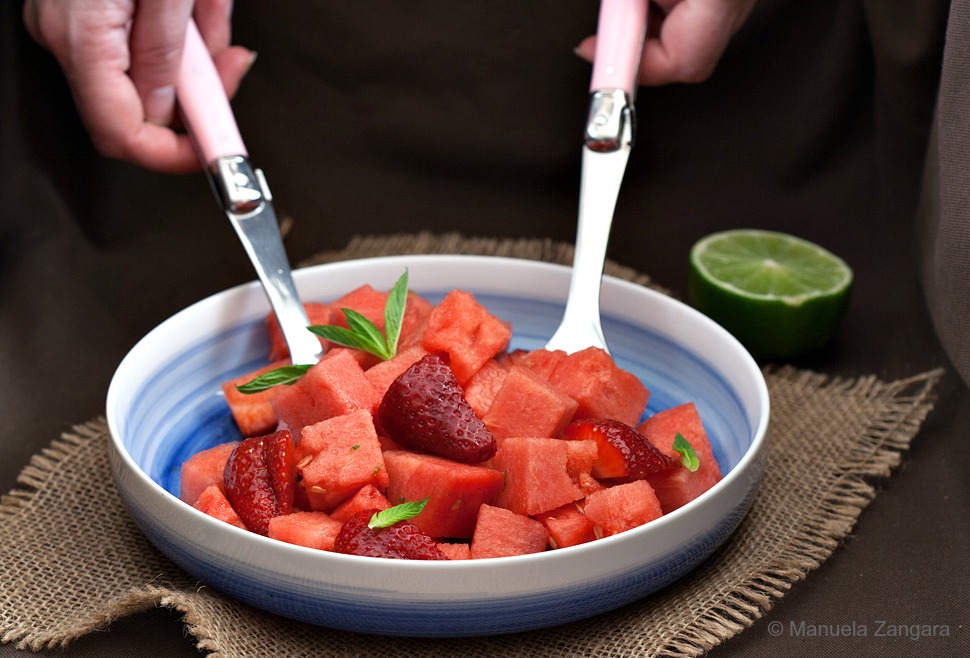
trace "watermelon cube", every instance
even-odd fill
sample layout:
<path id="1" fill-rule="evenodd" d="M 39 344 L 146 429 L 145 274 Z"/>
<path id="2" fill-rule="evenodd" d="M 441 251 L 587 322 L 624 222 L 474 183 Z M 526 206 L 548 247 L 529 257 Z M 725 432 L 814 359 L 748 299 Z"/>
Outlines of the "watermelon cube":
<path id="1" fill-rule="evenodd" d="M 399 352 L 394 357 L 376 364 L 366 370 L 364 374 L 378 392 L 382 398 L 393 381 L 417 361 L 428 353 L 421 345 L 417 345 Z"/>
<path id="2" fill-rule="evenodd" d="M 249 373 L 222 383 L 221 388 L 232 415 L 240 431 L 245 437 L 258 436 L 273 431 L 277 425 L 277 419 L 276 414 L 270 401 L 286 386 L 282 385 L 275 386 L 260 392 L 249 394 L 242 393 L 235 387 L 250 381 L 265 372 L 290 363 L 288 359 L 274 362 Z"/>
<path id="3" fill-rule="evenodd" d="M 366 377 L 362 368 L 349 349 L 335 348 L 328 352 L 295 383 L 282 389 L 272 400 L 272 405 L 281 426 L 293 432 L 294 436 L 299 435 L 299 429 L 327 419 L 361 410 L 374 414 L 380 401 L 380 393 Z"/>
<path id="4" fill-rule="evenodd" d="M 309 511 L 299 511 L 275 517 L 269 521 L 268 537 L 292 544 L 328 551 L 333 549 L 334 542 L 343 522 L 333 519 L 323 512 Z"/>
<path id="5" fill-rule="evenodd" d="M 191 505 L 195 505 L 202 493 L 211 485 L 215 485 L 224 493 L 225 489 L 224 480 L 224 471 L 226 463 L 237 443 L 233 441 L 221 444 L 194 454 L 182 464 L 180 479 L 180 499 Z"/>
<path id="6" fill-rule="evenodd" d="M 432 311 L 427 321 L 422 339 L 422 345 L 430 352 L 445 352 L 449 355 L 451 367 L 459 383 L 463 384 L 489 360 L 505 348 L 511 335 L 510 324 L 489 313 L 486 308 L 477 302 L 471 293 L 455 289 L 447 295 Z"/>
<path id="7" fill-rule="evenodd" d="M 498 441 L 511 436 L 542 437 L 558 437 L 571 419 L 578 406 L 576 401 L 553 388 L 545 379 L 525 367 L 514 365 L 509 369 L 483 420 Z"/>
<path id="8" fill-rule="evenodd" d="M 507 509 L 484 504 L 479 511 L 476 525 L 471 544 L 471 555 L 473 559 L 514 556 L 542 552 L 547 547 L 548 531 L 543 524 L 527 516 L 517 514 Z"/>
<path id="9" fill-rule="evenodd" d="M 597 536 L 610 536 L 637 527 L 662 516 L 663 512 L 659 501 L 650 484 L 644 480 L 637 480 L 632 482 L 611 486 L 587 495 L 584 507 L 584 513 L 594 524 Z"/>
<path id="10" fill-rule="evenodd" d="M 536 520 L 544 524 L 549 532 L 549 546 L 554 549 L 577 545 L 596 540 L 595 525 L 584 513 L 580 503 L 573 503 L 535 516 Z"/>
<path id="11" fill-rule="evenodd" d="M 468 379 L 463 388 L 463 394 L 466 400 L 472 407 L 478 417 L 482 418 L 488 410 L 494 398 L 508 373 L 507 368 L 495 359 L 489 359 L 477 372 Z"/>
<path id="12" fill-rule="evenodd" d="M 206 488 L 198 497 L 193 506 L 197 509 L 217 519 L 243 529 L 248 529 L 232 507 L 225 495 L 224 490 L 217 485 L 213 484 Z"/>
<path id="13" fill-rule="evenodd" d="M 268 358 L 271 362 L 289 359 L 289 350 L 284 338 L 276 314 L 271 311 L 267 316 L 265 322 L 270 341 L 270 348 Z M 308 302 L 304 306 L 310 325 L 324 325 L 331 323 L 331 304 Z M 322 345 L 325 349 L 330 345 L 325 339 L 319 338 Z"/>
<path id="14" fill-rule="evenodd" d="M 414 347 L 421 346 L 426 325 L 434 306 L 428 300 L 413 292 L 409 292 L 402 322 L 398 345 L 398 352 Z"/>
<path id="15" fill-rule="evenodd" d="M 499 496 L 496 504 L 522 515 L 531 516 L 555 509 L 583 498 L 586 494 L 579 482 L 579 474 L 583 469 L 583 463 L 592 464 L 591 453 L 595 459 L 595 443 L 540 437 L 509 437 L 503 440 L 492 462 L 495 469 L 505 473 L 505 485 Z M 593 443 L 592 448 L 580 444 Z"/>
<path id="16" fill-rule="evenodd" d="M 579 406 L 573 418 L 610 418 L 631 425 L 637 424 L 646 408 L 649 392 L 635 375 L 618 367 L 608 353 L 599 348 L 591 347 L 560 358 L 549 380 L 555 388 L 577 401 Z"/>
<path id="17" fill-rule="evenodd" d="M 503 474 L 485 466 L 463 464 L 435 456 L 417 453 L 405 450 L 385 451 L 384 459 L 389 480 L 387 497 L 392 504 L 429 499 L 423 511 L 411 520 L 426 534 L 435 538 L 470 538 L 474 530 L 479 507 L 484 503 L 491 503 L 496 499 L 503 485 Z"/>
<path id="18" fill-rule="evenodd" d="M 680 461 L 681 455 L 672 448 L 678 432 L 691 444 L 699 461 L 699 468 L 694 473 L 682 468 L 648 477 L 648 481 L 653 485 L 664 512 L 668 513 L 693 500 L 709 489 L 723 477 L 713 453 L 711 443 L 695 405 L 690 402 L 658 412 L 639 425 L 637 429 L 660 450 Z"/>
<path id="19" fill-rule="evenodd" d="M 517 365 L 528 368 L 545 379 L 549 381 L 557 364 L 566 356 L 566 352 L 561 350 L 555 350 L 537 349 L 532 351 L 520 350 L 516 350 L 510 353 L 508 357 L 509 364 Z"/>
<path id="20" fill-rule="evenodd" d="M 297 447 L 297 462 L 310 508 L 314 511 L 332 512 L 337 506 L 353 496 L 361 487 L 370 484 L 381 490 L 387 486 L 388 478 L 378 438 L 370 411 L 361 410 L 325 420 L 303 428 L 301 439 Z"/>
<path id="21" fill-rule="evenodd" d="M 348 500 L 338 506 L 330 515 L 330 517 L 340 522 L 345 522 L 356 513 L 361 511 L 374 509 L 381 510 L 392 507 L 385 495 L 372 484 L 367 484 L 360 489 Z"/>
<path id="22" fill-rule="evenodd" d="M 471 559 L 471 555 L 470 544 L 464 543 L 441 542 L 436 545 L 450 560 L 462 560 Z"/>

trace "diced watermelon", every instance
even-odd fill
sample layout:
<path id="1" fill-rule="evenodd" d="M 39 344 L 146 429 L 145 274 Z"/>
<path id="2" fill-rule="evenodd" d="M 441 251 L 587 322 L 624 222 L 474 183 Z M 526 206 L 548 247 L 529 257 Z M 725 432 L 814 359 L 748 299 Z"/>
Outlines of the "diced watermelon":
<path id="1" fill-rule="evenodd" d="M 559 392 L 544 379 L 525 367 L 512 365 L 483 419 L 486 425 L 498 441 L 511 436 L 542 437 L 558 437 L 571 419 L 578 406 L 575 400 Z"/>
<path id="2" fill-rule="evenodd" d="M 289 358 L 289 351 L 274 312 L 270 312 L 267 316 L 265 321 L 270 341 L 268 360 L 272 362 Z M 331 324 L 331 304 L 308 302 L 304 306 L 310 325 L 320 325 Z M 330 345 L 325 339 L 319 338 L 322 345 L 325 349 Z"/>
<path id="3" fill-rule="evenodd" d="M 557 364 L 566 356 L 566 352 L 561 350 L 555 350 L 537 349 L 532 351 L 516 350 L 510 353 L 508 358 L 510 365 L 513 364 L 528 368 L 545 379 L 549 381 Z"/>
<path id="4" fill-rule="evenodd" d="M 366 370 L 364 374 L 378 392 L 382 399 L 391 383 L 414 363 L 427 354 L 427 350 L 418 345 L 398 352 L 395 356 L 388 360 L 380 362 Z"/>
<path id="5" fill-rule="evenodd" d="M 584 481 L 588 478 L 592 479 L 591 471 L 598 455 L 598 444 L 591 440 L 575 440 L 566 442 L 567 471 L 570 477 L 585 491 L 588 486 L 598 489 L 599 487 Z"/>
<path id="6" fill-rule="evenodd" d="M 680 461 L 681 455 L 673 449 L 676 433 L 680 433 L 692 446 L 699 461 L 699 468 L 692 473 L 685 468 L 679 468 L 667 473 L 649 477 L 648 481 L 652 484 L 661 503 L 664 513 L 668 513 L 695 499 L 714 485 L 723 477 L 714 456 L 710 440 L 694 403 L 686 403 L 675 407 L 658 412 L 639 425 L 637 429 L 660 450 Z"/>
<path id="7" fill-rule="evenodd" d="M 510 437 L 503 440 L 493 460 L 493 468 L 505 473 L 505 485 L 496 504 L 522 515 L 533 515 L 552 510 L 582 498 L 586 495 L 578 480 L 579 463 L 589 461 L 589 453 L 580 453 L 582 442 L 540 437 Z M 572 465 L 569 460 L 571 451 L 573 455 Z"/>
<path id="8" fill-rule="evenodd" d="M 340 530 L 343 522 L 333 519 L 323 512 L 307 511 L 301 511 L 275 517 L 269 521 L 268 537 L 292 544 L 323 550 L 332 550 L 336 537 Z"/>
<path id="9" fill-rule="evenodd" d="M 243 529 L 247 529 L 245 525 L 238 515 L 234 510 L 225 495 L 223 489 L 214 484 L 207 487 L 198 497 L 194 505 L 195 508 L 217 519 Z"/>
<path id="10" fill-rule="evenodd" d="M 342 522 L 347 520 L 359 511 L 375 509 L 382 510 L 391 507 L 390 503 L 381 491 L 371 484 L 367 484 L 360 489 L 348 500 L 338 506 L 330 515 L 333 519 Z"/>
<path id="11" fill-rule="evenodd" d="M 430 352 L 446 352 L 450 358 L 450 365 L 459 383 L 463 384 L 490 359 L 505 348 L 511 335 L 510 325 L 488 312 L 486 308 L 477 302 L 471 293 L 455 289 L 447 295 L 432 311 L 428 319 L 422 339 L 423 346 Z"/>
<path id="12" fill-rule="evenodd" d="M 180 479 L 180 499 L 193 506 L 204 491 L 211 485 L 215 485 L 224 493 L 225 489 L 224 480 L 224 471 L 226 462 L 238 442 L 233 441 L 221 444 L 194 454 L 182 464 Z"/>
<path id="13" fill-rule="evenodd" d="M 581 544 L 597 539 L 594 531 L 595 525 L 583 512 L 579 503 L 574 503 L 534 516 L 537 520 L 545 525 L 549 533 L 549 544 L 551 548 L 562 548 Z"/>
<path id="14" fill-rule="evenodd" d="M 471 554 L 470 545 L 467 543 L 461 543 L 441 542 L 436 545 L 450 560 L 462 560 L 471 559 Z"/>
<path id="15" fill-rule="evenodd" d="M 521 555 L 541 552 L 545 550 L 548 539 L 548 531 L 543 524 L 527 516 L 521 515 L 504 508 L 484 504 L 479 511 L 476 525 L 471 544 L 471 554 L 474 559 Z"/>
<path id="16" fill-rule="evenodd" d="M 485 466 L 463 464 L 439 457 L 402 450 L 384 452 L 384 459 L 389 480 L 387 497 L 392 504 L 430 498 L 423 511 L 411 520 L 426 534 L 435 538 L 470 538 L 473 532 L 479 507 L 484 503 L 492 503 L 496 498 L 503 485 L 503 474 Z"/>
<path id="17" fill-rule="evenodd" d="M 402 322 L 398 345 L 398 352 L 414 347 L 421 346 L 426 325 L 434 306 L 428 300 L 413 292 L 409 292 Z"/>
<path id="18" fill-rule="evenodd" d="M 489 359 L 477 372 L 468 379 L 463 388 L 463 393 L 466 400 L 472 407 L 478 417 L 482 418 L 488 410 L 494 398 L 508 373 L 507 368 L 494 359 Z"/>
<path id="19" fill-rule="evenodd" d="M 340 297 L 332 303 L 332 311 L 331 324 L 348 328 L 348 324 L 343 310 L 348 308 L 358 312 L 372 322 L 379 330 L 384 331 L 385 319 L 384 312 L 389 292 L 376 291 L 370 284 L 364 284 Z"/>
<path id="20" fill-rule="evenodd" d="M 591 347 L 566 356 L 558 361 L 549 380 L 555 388 L 577 401 L 579 406 L 573 418 L 610 418 L 631 425 L 637 424 L 646 408 L 649 392 L 633 374 L 618 367 L 608 353 L 599 348 Z"/>
<path id="21" fill-rule="evenodd" d="M 584 513 L 594 524 L 598 536 L 609 536 L 644 524 L 658 518 L 663 514 L 660 503 L 650 484 L 644 480 L 637 480 L 632 482 L 611 486 L 587 495 L 584 507 Z"/>
<path id="22" fill-rule="evenodd" d="M 381 490 L 387 486 L 388 478 L 379 442 L 370 412 L 360 410 L 352 413 L 328 419 L 304 428 L 297 449 L 297 461 L 309 504 L 313 511 L 332 512 L 338 505 L 348 499 L 362 487 L 370 483 Z"/>
<path id="23" fill-rule="evenodd" d="M 263 435 L 272 431 L 277 427 L 277 419 L 276 414 L 270 401 L 286 386 L 282 385 L 275 386 L 260 392 L 249 394 L 242 393 L 235 387 L 250 381 L 265 372 L 290 363 L 288 359 L 274 362 L 249 373 L 222 383 L 221 387 L 226 401 L 233 417 L 242 434 L 246 437 Z"/>
<path id="24" fill-rule="evenodd" d="M 295 383 L 282 389 L 271 402 L 281 426 L 291 430 L 297 436 L 301 428 L 327 419 L 361 410 L 373 413 L 380 401 L 380 394 L 366 377 L 362 368 L 349 349 L 335 348 L 328 352 Z"/>

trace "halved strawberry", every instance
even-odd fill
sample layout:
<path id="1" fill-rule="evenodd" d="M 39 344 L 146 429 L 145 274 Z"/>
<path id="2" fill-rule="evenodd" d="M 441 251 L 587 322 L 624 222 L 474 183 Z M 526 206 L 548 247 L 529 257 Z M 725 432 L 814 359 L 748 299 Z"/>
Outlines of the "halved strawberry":
<path id="1" fill-rule="evenodd" d="M 297 474 L 295 448 L 289 430 L 280 430 L 267 435 L 248 438 L 238 444 L 228 458 L 224 471 L 224 477 L 227 499 L 248 529 L 263 535 L 268 534 L 269 519 L 292 512 L 295 493 Z"/>
<path id="2" fill-rule="evenodd" d="M 358 511 L 344 523 L 334 543 L 334 552 L 383 558 L 422 560 L 447 560 L 448 558 L 441 550 L 433 539 L 426 535 L 414 524 L 409 521 L 400 521 L 388 527 L 376 528 L 369 527 L 370 520 L 378 509 Z"/>
<path id="3" fill-rule="evenodd" d="M 597 457 L 593 463 L 591 474 L 599 479 L 642 479 L 649 475 L 671 470 L 680 466 L 679 462 L 662 452 L 634 428 L 622 422 L 610 419 L 581 419 L 570 423 L 564 430 L 564 438 L 572 440 L 596 440 L 598 448 Z"/>
<path id="4" fill-rule="evenodd" d="M 446 355 L 429 354 L 414 363 L 389 386 L 379 406 L 378 413 L 379 424 L 389 437 L 405 448 L 428 453 L 463 463 L 473 464 L 483 462 L 494 456 L 496 449 L 495 438 L 465 399 L 461 388 L 448 363 Z"/>

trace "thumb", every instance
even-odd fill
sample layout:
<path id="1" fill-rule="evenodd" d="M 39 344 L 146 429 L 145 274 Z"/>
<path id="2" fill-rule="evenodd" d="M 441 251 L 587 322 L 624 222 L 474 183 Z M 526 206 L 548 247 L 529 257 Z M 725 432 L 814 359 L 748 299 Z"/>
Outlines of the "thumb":
<path id="1" fill-rule="evenodd" d="M 137 10 L 132 21 L 129 47 L 131 59 L 129 76 L 142 102 L 146 121 L 159 125 L 168 125 L 174 117 L 175 99 L 175 86 L 178 75 L 187 24 L 192 12 L 193 0 L 144 0 L 137 4 Z"/>

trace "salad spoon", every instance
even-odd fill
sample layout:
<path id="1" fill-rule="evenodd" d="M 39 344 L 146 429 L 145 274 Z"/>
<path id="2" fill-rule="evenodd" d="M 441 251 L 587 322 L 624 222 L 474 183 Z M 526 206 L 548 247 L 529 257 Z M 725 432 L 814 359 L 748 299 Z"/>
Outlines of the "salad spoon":
<path id="1" fill-rule="evenodd" d="M 189 20 L 176 93 L 186 127 L 192 137 L 220 204 L 235 230 L 257 274 L 271 307 L 277 318 L 293 364 L 313 364 L 320 360 L 323 349 L 320 340 L 307 329 L 309 322 L 295 286 L 272 203 L 272 195 L 262 171 L 251 164 L 228 100 L 211 58 L 194 21 Z"/>
<path id="2" fill-rule="evenodd" d="M 648 0 L 603 0 L 600 9 L 590 94 L 590 104 L 584 139 L 577 235 L 567 299 L 561 323 L 546 345 L 546 349 L 571 353 L 593 346 L 609 352 L 600 319 L 600 289 L 614 210 L 635 134 L 635 106 L 636 79 L 646 33 Z"/>

